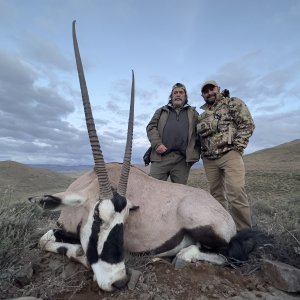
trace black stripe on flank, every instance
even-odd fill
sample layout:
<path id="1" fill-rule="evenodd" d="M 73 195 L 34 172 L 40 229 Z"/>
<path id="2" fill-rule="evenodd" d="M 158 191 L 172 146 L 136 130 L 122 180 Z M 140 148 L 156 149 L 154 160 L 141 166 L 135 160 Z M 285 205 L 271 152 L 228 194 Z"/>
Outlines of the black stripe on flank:
<path id="1" fill-rule="evenodd" d="M 188 235 L 196 243 L 200 243 L 201 247 L 205 247 L 211 250 L 218 251 L 227 245 L 226 241 L 221 237 L 216 235 L 214 231 L 212 230 L 211 226 L 205 226 L 192 229 L 183 229 L 178 232 L 172 237 L 160 246 L 156 248 L 146 252 L 142 252 L 143 254 L 152 255 L 163 253 L 173 249 L 180 244 L 184 236 L 184 235 Z M 139 254 L 141 253 L 136 253 Z"/>
<path id="2" fill-rule="evenodd" d="M 208 225 L 204 226 L 203 226 L 192 229 L 186 230 L 187 234 L 196 242 L 200 243 L 201 247 L 205 247 L 213 251 L 214 251 L 218 252 L 220 248 L 226 247 L 228 244 L 222 236 L 216 234 L 212 227 Z"/>
<path id="3" fill-rule="evenodd" d="M 80 244 L 80 242 L 79 235 L 69 232 L 68 232 L 63 229 L 54 229 L 53 231 L 56 242 L 60 242 L 72 244 Z"/>
<path id="4" fill-rule="evenodd" d="M 113 264 L 118 263 L 124 260 L 124 250 L 123 245 L 124 241 L 123 236 L 124 233 L 123 224 L 116 224 L 109 234 L 107 239 L 104 244 L 102 253 L 101 254 L 100 258 L 104 261 Z"/>
<path id="5" fill-rule="evenodd" d="M 143 252 L 144 254 L 149 255 L 153 255 L 163 253 L 173 249 L 178 245 L 179 245 L 182 240 L 184 236 L 184 230 L 181 230 L 171 238 L 164 243 L 160 246 L 156 248 L 146 252 Z"/>
<path id="6" fill-rule="evenodd" d="M 99 217 L 99 203 L 95 206 L 94 215 L 94 220 L 92 226 L 92 230 L 91 235 L 89 239 L 86 256 L 87 254 L 87 259 L 90 265 L 91 265 L 97 262 L 98 260 L 98 250 L 97 252 L 98 238 L 99 234 L 102 223 L 102 221 Z"/>
<path id="7" fill-rule="evenodd" d="M 62 247 L 64 246 L 57 248 L 56 252 L 59 254 L 63 255 L 67 255 L 66 254 L 68 250 L 68 248 L 66 247 Z"/>
<path id="8" fill-rule="evenodd" d="M 113 196 L 112 200 L 111 200 L 114 206 L 114 208 L 116 212 L 120 212 L 126 207 L 127 203 L 127 202 L 126 198 L 120 195 L 116 192 L 113 192 Z"/>

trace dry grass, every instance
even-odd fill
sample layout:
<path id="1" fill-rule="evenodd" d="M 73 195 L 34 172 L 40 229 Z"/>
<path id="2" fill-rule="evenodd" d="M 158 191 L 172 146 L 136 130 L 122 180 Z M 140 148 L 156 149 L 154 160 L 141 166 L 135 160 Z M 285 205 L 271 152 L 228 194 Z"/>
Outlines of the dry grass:
<path id="1" fill-rule="evenodd" d="M 4 161 L 0 163 L 0 198 L 2 201 L 15 202 L 24 201 L 30 196 L 38 195 L 42 193 L 50 194 L 64 190 L 74 179 L 47 170 L 39 169 L 34 169 L 25 165 L 16 162 L 8 161 Z"/>
<path id="2" fill-rule="evenodd" d="M 0 202 L 0 234 L 1 238 L 0 243 L 0 258 L 1 256 L 0 267 L 1 271 L 12 266 L 21 259 L 23 254 L 30 250 L 36 241 L 32 240 L 32 234 L 35 230 L 36 226 L 36 220 L 40 219 L 41 213 L 37 207 L 28 206 L 23 203 L 12 204 L 5 200 Z"/>
<path id="3" fill-rule="evenodd" d="M 61 279 L 61 276 L 56 276 L 55 271 L 51 270 L 41 270 L 47 273 L 38 280 L 36 280 L 24 286 L 16 280 L 18 273 L 24 266 L 31 265 L 35 272 L 39 272 L 39 265 L 47 258 L 47 254 L 38 249 L 37 245 L 40 238 L 50 227 L 54 228 L 58 213 L 44 212 L 38 207 L 25 202 L 11 203 L 5 199 L 0 200 L 0 275 L 0 291 L 1 289 L 0 299 L 5 299 L 12 297 L 31 296 L 40 297 L 43 299 L 56 299 L 56 295 L 67 292 L 75 292 L 81 289 L 87 284 L 90 276 L 79 276 L 77 273 L 81 272 L 87 274 L 87 270 L 80 266 L 78 272 L 66 278 Z M 59 267 L 64 268 L 70 261 L 65 257 L 56 255 L 59 261 Z M 78 278 L 84 279 L 78 282 Z"/>

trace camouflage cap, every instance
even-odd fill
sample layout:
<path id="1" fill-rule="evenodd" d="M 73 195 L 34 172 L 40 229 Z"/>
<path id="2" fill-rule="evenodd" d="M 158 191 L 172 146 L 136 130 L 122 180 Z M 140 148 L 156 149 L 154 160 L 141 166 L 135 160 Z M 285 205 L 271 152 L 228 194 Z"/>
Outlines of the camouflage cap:
<path id="1" fill-rule="evenodd" d="M 219 86 L 216 81 L 212 80 L 210 80 L 205 82 L 204 82 L 201 87 L 201 92 L 203 92 L 204 87 L 207 85 L 212 85 L 218 87 L 219 87 Z"/>

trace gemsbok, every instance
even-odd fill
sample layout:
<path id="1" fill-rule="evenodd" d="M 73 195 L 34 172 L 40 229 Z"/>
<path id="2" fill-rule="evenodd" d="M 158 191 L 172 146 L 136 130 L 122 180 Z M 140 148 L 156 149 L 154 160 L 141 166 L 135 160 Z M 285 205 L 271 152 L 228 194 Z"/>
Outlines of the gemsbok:
<path id="1" fill-rule="evenodd" d="M 126 286 L 128 280 L 124 260 L 124 251 L 140 254 L 145 253 L 160 256 L 173 256 L 186 261 L 206 260 L 218 264 L 223 264 L 226 260 L 225 256 L 243 260 L 247 259 L 254 246 L 252 231 L 246 231 L 236 234 L 236 226 L 230 214 L 207 192 L 201 189 L 174 183 L 156 180 L 134 166 L 130 167 L 133 131 L 134 105 L 134 93 L 135 87 L 134 76 L 132 72 L 131 99 L 126 146 L 123 164 L 114 163 L 105 165 L 96 131 L 91 109 L 75 31 L 75 20 L 72 26 L 74 48 L 88 132 L 92 149 L 95 165 L 93 170 L 82 175 L 71 184 L 65 192 L 29 198 L 31 202 L 36 203 L 45 209 L 54 210 L 61 210 L 57 229 L 50 230 L 40 238 L 39 246 L 48 251 L 62 254 L 74 259 L 93 270 L 94 277 L 101 289 L 109 291 Z"/>

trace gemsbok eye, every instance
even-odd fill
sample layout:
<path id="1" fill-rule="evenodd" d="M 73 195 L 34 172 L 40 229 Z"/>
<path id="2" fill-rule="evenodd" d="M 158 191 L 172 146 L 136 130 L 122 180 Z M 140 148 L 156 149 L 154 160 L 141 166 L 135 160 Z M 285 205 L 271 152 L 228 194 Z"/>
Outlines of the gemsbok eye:
<path id="1" fill-rule="evenodd" d="M 94 212 L 94 219 L 96 220 L 100 219 L 99 213 L 98 209 L 95 209 Z"/>

